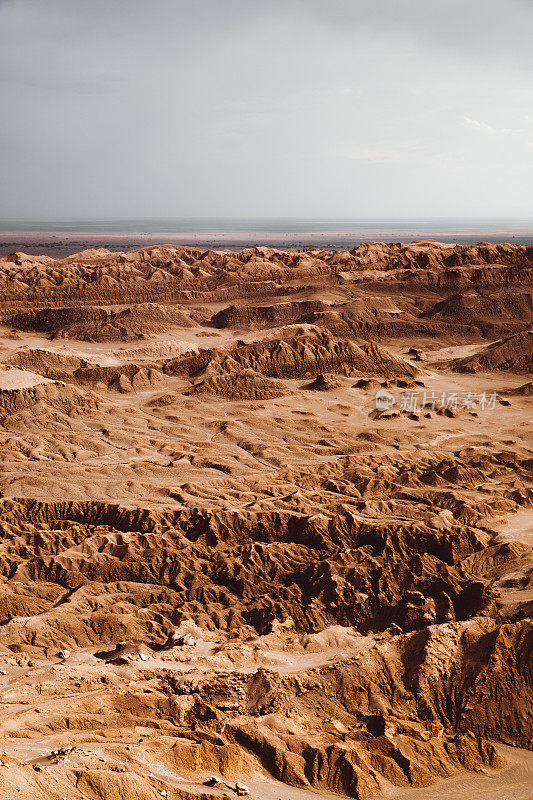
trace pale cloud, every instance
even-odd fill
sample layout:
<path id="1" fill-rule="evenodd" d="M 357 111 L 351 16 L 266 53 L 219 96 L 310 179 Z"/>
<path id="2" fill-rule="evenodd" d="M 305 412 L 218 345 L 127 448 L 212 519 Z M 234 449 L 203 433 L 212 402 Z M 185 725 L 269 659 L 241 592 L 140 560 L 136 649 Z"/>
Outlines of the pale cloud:
<path id="1" fill-rule="evenodd" d="M 400 161 L 400 153 L 397 151 L 354 146 L 348 145 L 340 145 L 332 148 L 325 153 L 327 158 L 342 159 L 356 161 L 362 161 L 374 164 L 390 164 Z"/>
<path id="2" fill-rule="evenodd" d="M 485 122 L 464 115 L 463 120 L 465 125 L 481 132 L 501 136 L 519 136 L 528 133 L 528 129 L 521 127 L 495 127 Z"/>
<path id="3" fill-rule="evenodd" d="M 465 115 L 463 118 L 465 124 L 470 127 L 484 132 L 491 133 L 495 133 L 496 129 L 492 126 L 487 123 L 471 118 Z"/>

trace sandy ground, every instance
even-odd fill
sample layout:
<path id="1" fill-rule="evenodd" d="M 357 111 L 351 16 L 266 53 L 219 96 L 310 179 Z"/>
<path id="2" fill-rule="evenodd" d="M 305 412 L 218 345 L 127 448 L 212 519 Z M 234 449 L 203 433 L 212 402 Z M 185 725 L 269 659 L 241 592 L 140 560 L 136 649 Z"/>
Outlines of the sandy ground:
<path id="1" fill-rule="evenodd" d="M 497 526 L 498 534 L 498 540 L 503 541 L 517 541 L 533 547 L 533 509 L 525 509 L 515 513 L 504 523 Z"/>
<path id="2" fill-rule="evenodd" d="M 0 390 L 14 390 L 27 388 L 50 382 L 46 377 L 27 371 L 14 368 L 0 371 Z"/>
<path id="3" fill-rule="evenodd" d="M 391 796 L 397 800 L 463 800 L 467 798 L 483 798 L 487 800 L 531 800 L 533 796 L 533 754 L 529 751 L 521 750 L 517 748 L 510 748 L 500 744 L 497 749 L 509 760 L 510 766 L 497 775 L 489 774 L 482 776 L 474 776 L 466 774 L 444 781 L 439 785 L 422 789 L 410 789 L 401 793 L 392 792 Z"/>

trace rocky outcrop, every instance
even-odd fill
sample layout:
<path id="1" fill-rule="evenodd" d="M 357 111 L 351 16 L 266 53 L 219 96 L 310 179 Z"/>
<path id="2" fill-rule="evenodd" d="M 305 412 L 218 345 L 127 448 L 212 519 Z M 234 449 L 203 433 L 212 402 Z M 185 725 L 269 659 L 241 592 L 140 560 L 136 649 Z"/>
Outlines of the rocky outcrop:
<path id="1" fill-rule="evenodd" d="M 267 339 L 247 344 L 243 342 L 227 350 L 204 351 L 165 362 L 164 370 L 168 374 L 182 374 L 197 375 L 209 365 L 210 369 L 227 372 L 237 372 L 244 369 L 251 369 L 270 378 L 300 378 L 311 377 L 321 372 L 328 372 L 349 375 L 362 375 L 386 377 L 414 376 L 416 369 L 410 363 L 394 357 L 384 348 L 374 343 L 362 342 L 356 344 L 349 340 L 336 338 L 318 330 L 311 330 L 283 338 Z"/>
<path id="2" fill-rule="evenodd" d="M 465 358 L 454 360 L 452 364 L 453 368 L 460 372 L 480 372 L 498 370 L 505 370 L 515 372 L 531 372 L 533 368 L 533 333 L 529 331 L 524 332 L 493 343 L 483 350 Z"/>
<path id="3" fill-rule="evenodd" d="M 279 250 L 263 247 L 250 248 L 236 252 L 206 250 L 168 245 L 149 247 L 130 252 L 112 253 L 105 249 L 84 251 L 59 261 L 17 253 L 1 258 L 0 302 L 17 301 L 24 303 L 63 301 L 103 304 L 177 301 L 228 299 L 250 295 L 272 295 L 278 285 L 305 280 L 332 280 L 342 283 L 361 273 L 379 270 L 390 273 L 397 272 L 399 281 L 420 280 L 444 286 L 457 285 L 457 276 L 472 271 L 472 282 L 497 280 L 502 267 L 508 272 L 505 282 L 524 281 L 527 273 L 531 282 L 532 253 L 530 248 L 515 245 L 482 243 L 476 246 L 444 245 L 430 239 L 409 244 L 362 244 L 349 251 L 313 250 Z"/>
<path id="4" fill-rule="evenodd" d="M 282 382 L 271 379 L 252 369 L 240 369 L 233 372 L 219 367 L 219 364 L 210 364 L 199 383 L 195 384 L 194 392 L 211 392 L 235 400 L 267 400 L 281 397 L 288 393 Z"/>
<path id="5" fill-rule="evenodd" d="M 264 328 L 290 324 L 303 320 L 311 314 L 324 311 L 328 305 L 320 301 L 297 301 L 290 303 L 281 303 L 274 305 L 257 306 L 243 305 L 238 306 L 232 305 L 216 313 L 210 320 L 210 324 L 218 328 L 235 328 L 250 329 L 255 327 Z"/>
<path id="6" fill-rule="evenodd" d="M 4 314 L 4 321 L 18 330 L 46 332 L 55 338 L 69 338 L 97 342 L 131 341 L 151 335 L 167 332 L 173 328 L 189 328 L 194 325 L 188 315 L 181 310 L 172 306 L 162 307 L 154 303 L 139 304 L 115 311 L 107 311 L 99 308 L 77 307 L 69 307 L 47 308 L 30 311 L 21 311 L 10 314 Z"/>

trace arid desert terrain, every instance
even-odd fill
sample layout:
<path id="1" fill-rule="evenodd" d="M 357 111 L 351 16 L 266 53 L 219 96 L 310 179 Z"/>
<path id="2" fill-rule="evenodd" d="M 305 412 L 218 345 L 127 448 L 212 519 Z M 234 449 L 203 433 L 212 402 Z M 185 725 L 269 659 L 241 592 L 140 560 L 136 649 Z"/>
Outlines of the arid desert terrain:
<path id="1" fill-rule="evenodd" d="M 533 501 L 531 418 L 533 391 L 533 247 L 506 244 L 452 245 L 422 239 L 408 244 L 364 244 L 349 250 L 248 248 L 237 252 L 164 245 L 126 252 L 91 249 L 59 259 L 16 252 L 0 258 L 0 800 L 203 800 L 247 796 L 253 800 L 358 798 L 531 800 L 533 796 Z"/>

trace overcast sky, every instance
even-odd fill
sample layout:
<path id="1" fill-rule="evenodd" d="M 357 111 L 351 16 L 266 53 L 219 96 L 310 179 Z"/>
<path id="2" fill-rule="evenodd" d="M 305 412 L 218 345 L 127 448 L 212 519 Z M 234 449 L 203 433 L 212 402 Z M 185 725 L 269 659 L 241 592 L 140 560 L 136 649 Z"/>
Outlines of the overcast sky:
<path id="1" fill-rule="evenodd" d="M 204 217 L 533 216 L 533 0 L 127 0 L 0 0 L 0 213 L 3 218 L 98 217 Z"/>

